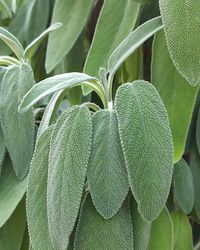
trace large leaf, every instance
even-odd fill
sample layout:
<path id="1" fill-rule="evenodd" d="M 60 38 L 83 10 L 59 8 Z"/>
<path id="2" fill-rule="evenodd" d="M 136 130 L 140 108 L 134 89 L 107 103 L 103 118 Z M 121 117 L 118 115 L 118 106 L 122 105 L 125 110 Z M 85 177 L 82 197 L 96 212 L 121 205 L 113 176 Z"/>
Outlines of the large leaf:
<path id="1" fill-rule="evenodd" d="M 183 213 L 179 211 L 180 212 L 175 212 L 172 214 L 172 218 L 174 227 L 174 245 L 173 250 L 193 250 L 192 231 L 192 229 L 187 216 Z"/>
<path id="2" fill-rule="evenodd" d="M 34 144 L 34 123 L 33 114 L 31 110 L 24 114 L 18 114 L 18 107 L 23 97 L 26 93 L 34 84 L 34 80 L 33 73 L 31 67 L 26 64 L 19 66 L 13 66 L 9 68 L 4 77 L 2 84 L 0 96 L 0 107 L 1 119 L 2 127 L 5 139 L 6 146 L 10 155 L 13 165 L 15 171 L 18 178 L 23 179 L 27 174 L 32 156 Z"/>
<path id="3" fill-rule="evenodd" d="M 163 28 L 162 22 L 161 21 L 161 17 L 158 17 L 148 21 L 140 26 L 134 31 L 127 36 L 114 51 L 109 58 L 108 63 L 108 70 L 112 77 L 113 76 L 117 70 L 128 57 L 138 48 L 150 37 L 156 33 L 158 31 Z"/>
<path id="4" fill-rule="evenodd" d="M 36 146 L 31 164 L 29 176 L 29 180 L 28 185 L 26 207 L 27 213 L 27 217 L 29 232 L 31 243 L 34 249 L 47 250 L 53 249 L 50 238 L 48 230 L 47 209 L 47 202 L 46 204 L 47 196 L 47 186 L 48 164 L 48 160 L 50 144 L 50 140 L 53 129 L 53 125 L 44 131 L 37 141 Z"/>
<path id="5" fill-rule="evenodd" d="M 183 211 L 184 213 L 189 214 L 192 210 L 194 203 L 194 194 L 193 179 L 191 171 L 184 159 L 181 159 L 176 165 L 175 163 L 173 178 L 174 186 L 174 190 L 175 198 L 178 204 Z"/>
<path id="6" fill-rule="evenodd" d="M 160 6 L 166 37 L 168 48 L 173 62 L 176 67 L 184 78 L 192 85 L 197 85 L 200 80 L 199 70 L 200 72 L 200 46 L 199 48 L 200 40 L 200 36 L 198 35 L 199 29 L 200 9 L 199 0 L 181 0 L 177 1 L 171 0 L 160 0 Z"/>
<path id="7" fill-rule="evenodd" d="M 51 71 L 60 63 L 63 58 L 71 49 L 82 31 L 87 20 L 91 9 L 93 4 L 93 0 L 64 0 L 66 1 L 60 0 L 56 0 L 53 13 L 52 22 L 53 23 L 59 22 L 63 24 L 62 28 L 50 34 L 47 51 L 46 62 L 45 64 L 47 72 Z"/>
<path id="8" fill-rule="evenodd" d="M 19 181 L 15 175 L 13 168 L 12 163 L 8 156 L 5 159 L 3 166 L 1 179 L 0 180 L 0 227 L 2 227 L 10 217 L 13 212 L 24 195 L 27 185 L 27 178 L 22 181 Z"/>
<path id="9" fill-rule="evenodd" d="M 157 91 L 152 85 L 144 81 L 135 81 L 135 82 L 122 85 L 117 91 L 115 104 L 119 125 L 119 132 L 126 163 L 128 172 L 129 181 L 133 195 L 138 203 L 138 209 L 142 216 L 142 218 L 150 222 L 158 216 L 163 209 L 169 193 L 172 178 L 173 166 L 173 147 L 167 112 Z"/>
<path id="10" fill-rule="evenodd" d="M 147 250 L 173 250 L 173 223 L 170 215 L 167 209 L 165 207 L 157 219 L 152 223 L 151 230 L 150 238 Z"/>
<path id="11" fill-rule="evenodd" d="M 50 148 L 49 158 L 48 183 L 47 193 L 49 230 L 53 244 L 56 249 L 66 249 L 69 242 L 69 237 L 73 229 L 78 213 L 82 195 L 86 174 L 92 143 L 92 121 L 90 112 L 86 106 L 76 106 L 70 109 L 69 109 L 61 115 L 56 124 L 53 133 Z"/>
<path id="12" fill-rule="evenodd" d="M 152 74 L 152 82 L 157 89 L 164 103 L 168 113 L 173 140 L 174 146 L 174 162 L 178 162 L 181 158 L 184 152 L 187 135 L 195 102 L 199 87 L 194 87 L 190 86 L 186 80 L 179 74 L 172 62 L 170 58 L 165 39 L 164 32 L 158 32 L 155 37 L 153 47 Z M 179 128 L 181 123 L 181 129 Z"/>
<path id="13" fill-rule="evenodd" d="M 128 192 L 129 187 L 128 182 L 127 173 L 123 154 L 120 142 L 119 134 L 118 129 L 117 119 L 115 111 L 104 110 L 100 110 L 93 115 L 93 140 L 91 156 L 89 161 L 88 172 L 88 180 L 89 188 L 91 193 L 92 199 L 97 210 L 103 217 L 107 219 L 113 217 L 117 212 L 121 206 Z"/>
<path id="14" fill-rule="evenodd" d="M 131 218 L 130 214 L 128 201 L 125 201 L 123 205 L 117 214 L 113 218 L 106 220 L 98 214 L 95 208 L 92 203 L 92 200 L 88 194 L 82 206 L 79 222 L 77 228 L 74 247 L 75 250 L 96 249 L 105 249 L 122 250 L 120 249 L 128 250 L 133 249 L 133 238 Z"/>

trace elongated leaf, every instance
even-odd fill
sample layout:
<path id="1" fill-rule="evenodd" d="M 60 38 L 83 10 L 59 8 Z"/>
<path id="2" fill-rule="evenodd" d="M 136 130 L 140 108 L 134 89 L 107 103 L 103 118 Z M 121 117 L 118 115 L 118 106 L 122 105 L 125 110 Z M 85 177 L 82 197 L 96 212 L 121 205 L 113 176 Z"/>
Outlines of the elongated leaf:
<path id="1" fill-rule="evenodd" d="M 47 186 L 48 164 L 48 160 L 50 144 L 50 140 L 53 129 L 53 125 L 44 131 L 38 140 L 36 146 L 31 164 L 29 176 L 29 181 L 28 185 L 26 205 L 28 226 L 31 243 L 34 249 L 47 250 L 53 249 L 50 239 L 48 229 L 47 210 L 47 206 L 46 202 L 47 198 Z"/>
<path id="2" fill-rule="evenodd" d="M 4 77 L 1 89 L 0 107 L 1 119 L 2 127 L 5 139 L 6 146 L 10 155 L 11 159 L 13 163 L 14 169 L 18 178 L 23 179 L 26 175 L 28 171 L 29 167 L 30 161 L 32 157 L 34 142 L 34 121 L 32 111 L 30 111 L 25 114 L 18 114 L 18 107 L 20 103 L 22 98 L 26 93 L 34 84 L 34 79 L 32 69 L 26 64 L 24 64 L 20 66 L 13 66 L 9 68 Z"/>
<path id="3" fill-rule="evenodd" d="M 109 58 L 108 63 L 108 69 L 109 73 L 113 76 L 117 70 L 128 57 L 138 48 L 150 37 L 156 33 L 158 31 L 163 28 L 162 22 L 161 21 L 161 17 L 158 17 L 148 21 L 137 28 L 137 29 L 128 35 L 114 51 Z"/>
<path id="4" fill-rule="evenodd" d="M 82 208 L 79 222 L 76 233 L 74 248 L 75 250 L 94 249 L 109 249 L 122 250 L 120 249 L 128 250 L 133 249 L 133 239 L 132 226 L 130 212 L 129 202 L 126 200 L 121 208 L 117 214 L 113 218 L 106 220 L 99 215 L 96 210 L 92 203 L 91 199 L 89 195 L 87 195 Z"/>
<path id="5" fill-rule="evenodd" d="M 67 55 L 73 46 L 80 34 L 83 29 L 88 17 L 93 4 L 93 0 L 65 0 L 67 1 L 60 0 L 56 0 L 53 13 L 52 22 L 53 23 L 59 22 L 63 24 L 63 27 L 53 33 L 50 34 L 47 51 L 46 62 L 45 64 L 47 72 L 52 71 L 61 61 L 65 55 Z"/>
<path id="6" fill-rule="evenodd" d="M 40 100 L 44 97 L 48 95 L 56 92 L 65 88 L 71 88 L 80 84 L 81 83 L 86 81 L 91 82 L 96 80 L 96 78 L 90 76 L 82 73 L 64 73 L 66 74 L 55 75 L 57 76 L 50 77 L 40 82 L 34 86 L 33 87 L 24 97 L 20 106 L 19 109 L 20 112 L 24 112 L 31 108 L 31 106 L 38 102 Z"/>
<path id="7" fill-rule="evenodd" d="M 164 103 L 168 113 L 173 140 L 174 146 L 174 162 L 178 162 L 181 158 L 183 154 L 185 149 L 185 145 L 189 127 L 194 106 L 199 87 L 194 87 L 190 86 L 186 80 L 179 74 L 172 62 L 170 58 L 165 39 L 164 32 L 160 32 L 155 35 L 153 49 L 152 72 L 152 82 L 157 89 Z M 179 128 L 181 123 L 181 129 Z"/>
<path id="8" fill-rule="evenodd" d="M 93 142 L 91 156 L 89 161 L 88 174 L 88 180 L 89 188 L 91 193 L 92 199 L 97 210 L 104 218 L 108 219 L 114 216 L 117 212 L 121 206 L 128 192 L 129 187 L 128 182 L 127 173 L 123 154 L 120 142 L 119 134 L 118 129 L 117 119 L 115 111 L 102 110 L 95 113 L 93 117 Z"/>
<path id="9" fill-rule="evenodd" d="M 152 223 L 151 230 L 150 238 L 147 250 L 173 250 L 173 223 L 170 215 L 167 209 L 165 208 L 161 213 L 157 219 Z"/>
<path id="10" fill-rule="evenodd" d="M 193 250 L 192 233 L 192 229 L 187 216 L 184 213 L 180 212 L 175 212 L 172 214 L 172 218 L 174 227 L 174 245 L 173 250 Z"/>
<path id="11" fill-rule="evenodd" d="M 164 206 L 168 196 L 172 179 L 173 165 L 173 147 L 171 134 L 166 110 L 158 93 L 152 85 L 144 81 L 135 81 L 135 82 L 122 85 L 117 91 L 115 107 L 116 107 L 119 126 L 119 132 L 128 172 L 129 181 L 133 195 L 138 203 L 138 208 L 143 218 L 149 222 L 157 218 Z"/>
<path id="12" fill-rule="evenodd" d="M 174 187 L 175 197 L 178 204 L 183 211 L 184 213 L 189 214 L 192 210 L 194 203 L 194 194 L 193 179 L 191 171 L 189 167 L 186 162 L 182 159 L 175 165 L 174 170 L 173 179 L 174 183 Z"/>
<path id="13" fill-rule="evenodd" d="M 54 248 L 59 249 L 67 249 L 69 241 L 69 237 L 73 229 L 78 213 L 82 195 L 86 174 L 92 143 L 92 122 L 90 112 L 86 106 L 76 106 L 70 109 L 69 109 L 61 115 L 56 124 L 53 133 L 50 147 L 47 197 L 48 204 L 47 205 L 48 213 L 49 229 Z"/>
<path id="14" fill-rule="evenodd" d="M 189 0 L 188 1 L 182 0 L 177 1 L 171 0 L 159 0 L 160 6 L 164 27 L 168 48 L 173 62 L 176 67 L 183 77 L 193 86 L 197 85 L 200 81 L 200 77 L 199 73 L 200 69 L 200 48 L 199 46 L 200 42 L 200 37 L 198 36 L 199 28 L 199 22 L 197 21 L 200 17 L 200 8 L 199 1 Z"/>
<path id="15" fill-rule="evenodd" d="M 1 179 L 0 180 L 0 227 L 2 227 L 7 221 L 10 217 L 13 212 L 24 195 L 27 185 L 27 178 L 22 181 L 19 181 L 16 177 L 14 172 L 12 168 L 13 168 L 11 160 L 7 156 L 5 159 L 3 166 Z"/>

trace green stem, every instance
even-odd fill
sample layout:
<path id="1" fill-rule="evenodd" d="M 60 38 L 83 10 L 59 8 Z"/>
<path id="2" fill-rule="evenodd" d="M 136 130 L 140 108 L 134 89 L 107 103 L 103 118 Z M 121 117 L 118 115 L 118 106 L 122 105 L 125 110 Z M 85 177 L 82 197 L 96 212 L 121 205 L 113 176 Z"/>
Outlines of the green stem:
<path id="1" fill-rule="evenodd" d="M 87 102 L 82 104 L 83 105 L 84 105 L 91 109 L 93 109 L 94 111 L 98 111 L 102 109 L 97 105 L 95 103 Z"/>

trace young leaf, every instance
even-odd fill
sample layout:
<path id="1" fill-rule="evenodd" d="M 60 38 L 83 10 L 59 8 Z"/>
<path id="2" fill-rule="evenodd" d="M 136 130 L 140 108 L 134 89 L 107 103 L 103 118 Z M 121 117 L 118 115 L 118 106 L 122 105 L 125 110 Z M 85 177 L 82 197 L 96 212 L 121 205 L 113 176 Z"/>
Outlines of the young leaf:
<path id="1" fill-rule="evenodd" d="M 159 0 L 160 6 L 164 27 L 168 48 L 173 62 L 176 67 L 182 76 L 193 86 L 197 85 L 200 81 L 200 73 L 199 75 L 200 67 L 200 48 L 199 46 L 200 42 L 200 38 L 198 34 L 199 30 L 199 24 L 200 12 L 200 8 L 199 1 L 195 1 L 191 0 L 187 1 L 183 0 L 176 1 L 172 0 Z"/>
<path id="2" fill-rule="evenodd" d="M 194 203 L 194 194 L 193 179 L 191 171 L 184 159 L 181 159 L 176 165 L 175 163 L 173 178 L 174 188 L 175 198 L 178 204 L 183 211 L 184 213 L 189 214 L 192 210 Z"/>
<path id="3" fill-rule="evenodd" d="M 47 206 L 46 202 L 47 198 L 47 186 L 48 164 L 48 160 L 50 144 L 50 140 L 53 129 L 53 125 L 45 130 L 39 138 L 36 144 L 36 146 L 31 164 L 29 175 L 29 180 L 28 184 L 26 205 L 27 217 L 29 233 L 32 247 L 35 249 L 45 250 L 49 250 L 53 249 L 50 239 L 48 229 L 47 210 Z"/>
<path id="4" fill-rule="evenodd" d="M 143 219 L 150 222 L 156 218 L 157 218 L 164 206 L 168 196 L 172 179 L 173 165 L 173 147 L 172 140 L 167 113 L 160 97 L 155 88 L 150 84 L 144 81 L 135 81 L 135 82 L 122 85 L 117 91 L 115 105 L 117 112 L 119 127 L 119 132 L 128 172 L 129 181 L 133 195 L 138 203 L 138 207 Z"/>
<path id="5" fill-rule="evenodd" d="M 115 111 L 102 110 L 95 113 L 92 118 L 93 124 L 93 141 L 91 155 L 89 162 L 87 178 L 88 180 L 89 188 L 92 198 L 94 204 L 98 212 L 106 219 L 113 217 L 117 212 L 121 206 L 128 192 L 129 187 L 128 182 L 127 173 L 123 154 L 120 142 L 118 128 L 117 119 Z"/>
<path id="6" fill-rule="evenodd" d="M 149 38 L 153 35 L 158 31 L 163 28 L 162 22 L 161 21 L 161 17 L 157 17 L 153 19 L 149 21 L 148 21 L 140 26 L 134 31 L 127 36 L 121 43 L 113 52 L 109 58 L 108 63 L 108 70 L 112 77 L 114 75 L 118 69 L 127 58 L 138 48 Z"/>
<path id="7" fill-rule="evenodd" d="M 166 207 L 161 213 L 157 219 L 152 223 L 151 230 L 150 238 L 147 250 L 173 250 L 173 223 L 170 215 Z"/>
<path id="8" fill-rule="evenodd" d="M 23 179 L 27 174 L 32 156 L 34 144 L 34 123 L 33 114 L 31 110 L 25 114 L 18 114 L 18 107 L 20 103 L 22 98 L 26 93 L 34 84 L 34 78 L 32 70 L 30 66 L 26 64 L 22 64 L 21 66 L 13 66 L 9 67 L 4 77 L 2 84 L 1 90 L 0 107 L 1 119 L 2 127 L 5 139 L 6 146 L 10 155 L 13 165 L 16 174 L 19 179 Z"/>
<path id="9" fill-rule="evenodd" d="M 50 34 L 48 44 L 46 59 L 46 64 L 45 62 L 47 72 L 51 72 L 61 61 L 65 55 L 67 55 L 76 41 L 80 34 L 86 22 L 93 4 L 93 0 L 64 0 L 66 1 L 60 0 L 56 0 L 53 12 L 52 23 L 60 22 L 64 25 L 58 30 Z"/>
<path id="10" fill-rule="evenodd" d="M 155 86 L 159 93 L 164 103 L 168 113 L 170 125 L 171 128 L 174 146 L 174 162 L 177 162 L 181 159 L 185 149 L 185 145 L 192 114 L 199 87 L 194 87 L 190 86 L 186 80 L 182 77 L 176 69 L 172 62 L 170 58 L 165 39 L 164 32 L 158 32 L 155 37 L 153 45 L 153 55 L 151 72 L 152 78 L 152 82 Z M 180 127 L 180 122 L 181 124 L 181 130 Z"/>
<path id="11" fill-rule="evenodd" d="M 73 229 L 78 213 L 80 205 L 86 174 L 92 143 L 92 123 L 90 111 L 86 106 L 76 106 L 69 109 L 63 113 L 57 121 L 53 133 L 51 141 L 49 157 L 48 183 L 47 194 L 47 204 L 49 227 L 51 238 L 55 249 L 67 249 L 69 241 L 69 237 Z"/>
<path id="12" fill-rule="evenodd" d="M 126 200 L 121 208 L 118 212 L 112 219 L 106 220 L 98 214 L 95 208 L 92 203 L 92 201 L 89 195 L 87 195 L 82 207 L 76 233 L 74 248 L 75 250 L 96 249 L 103 249 L 128 250 L 133 249 L 133 236 L 131 219 L 129 202 Z"/>

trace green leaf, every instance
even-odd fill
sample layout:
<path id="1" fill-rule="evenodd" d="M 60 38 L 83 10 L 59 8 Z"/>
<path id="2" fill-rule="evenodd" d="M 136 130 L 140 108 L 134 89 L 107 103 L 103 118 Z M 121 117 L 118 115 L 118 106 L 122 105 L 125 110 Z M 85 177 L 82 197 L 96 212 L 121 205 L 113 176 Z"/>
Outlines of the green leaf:
<path id="1" fill-rule="evenodd" d="M 76 73 L 72 72 L 74 73 L 68 73 L 56 75 L 48 78 L 44 80 L 33 86 L 33 87 L 24 97 L 19 107 L 19 112 L 24 112 L 31 108 L 32 106 L 44 97 L 51 94 L 56 92 L 65 88 L 72 88 L 72 87 L 80 85 L 80 83 L 87 82 L 92 85 L 91 81 L 92 82 L 97 80 L 97 79 L 88 75 L 81 73 Z"/>
<path id="2" fill-rule="evenodd" d="M 108 70 L 112 77 L 113 76 L 125 60 L 138 48 L 149 38 L 153 35 L 158 31 L 163 28 L 162 22 L 161 21 L 161 17 L 157 17 L 153 19 L 149 21 L 148 21 L 140 26 L 134 31 L 128 35 L 114 51 L 109 58 L 108 63 Z"/>
<path id="3" fill-rule="evenodd" d="M 25 230 L 26 226 L 26 222 L 25 209 L 24 202 L 21 202 L 16 209 L 11 217 L 7 222 L 1 229 L 0 227 L 0 249 L 5 250 L 20 250 L 21 248 L 22 243 Z"/>
<path id="4" fill-rule="evenodd" d="M 64 0 L 66 1 L 60 0 L 56 0 L 53 12 L 52 23 L 60 22 L 64 25 L 58 30 L 50 34 L 49 39 L 47 50 L 46 61 L 45 65 L 47 72 L 50 72 L 60 63 L 64 56 L 66 56 L 71 49 L 78 38 L 84 27 L 88 18 L 91 9 L 93 5 L 94 0 Z"/>
<path id="5" fill-rule="evenodd" d="M 194 87 L 190 86 L 186 80 L 179 74 L 172 62 L 170 58 L 165 39 L 164 32 L 158 32 L 155 37 L 153 47 L 152 72 L 152 82 L 157 89 L 164 103 L 168 113 L 173 140 L 174 146 L 174 162 L 177 162 L 181 159 L 185 149 L 185 145 L 189 127 L 191 120 L 193 110 L 199 87 Z M 179 128 L 181 123 L 181 129 Z"/>
<path id="6" fill-rule="evenodd" d="M 50 145 L 50 140 L 53 129 L 53 125 L 44 131 L 37 141 L 36 146 L 31 164 L 29 175 L 29 180 L 28 184 L 26 205 L 27 217 L 30 238 L 31 244 L 34 249 L 47 250 L 53 249 L 50 238 L 48 230 L 47 209 L 46 198 L 47 200 L 47 187 L 48 165 L 48 160 Z"/>
<path id="7" fill-rule="evenodd" d="M 47 190 L 47 207 L 48 213 L 49 229 L 54 248 L 59 249 L 66 249 L 69 242 L 69 237 L 73 229 L 79 210 L 86 174 L 92 143 L 92 121 L 89 109 L 85 106 L 76 106 L 69 109 L 61 115 L 56 124 L 53 133 L 51 141 L 49 157 L 48 187 Z"/>
<path id="8" fill-rule="evenodd" d="M 133 239 L 132 226 L 130 212 L 129 202 L 126 200 L 121 208 L 117 214 L 113 218 L 106 220 L 98 214 L 95 208 L 92 203 L 92 200 L 88 194 L 84 202 L 81 210 L 79 222 L 77 228 L 74 246 L 75 250 L 95 249 L 99 249 L 128 250 L 133 249 Z"/>
<path id="9" fill-rule="evenodd" d="M 200 77 L 199 73 L 200 69 L 200 48 L 199 46 L 200 42 L 200 38 L 198 34 L 199 30 L 200 6 L 198 1 L 188 0 L 190 1 L 181 0 L 177 1 L 171 0 L 159 0 L 160 6 L 164 27 L 168 48 L 173 62 L 176 67 L 182 76 L 193 86 L 197 85 L 200 81 Z"/>
<path id="10" fill-rule="evenodd" d="M 150 238 L 147 250 L 173 250 L 173 223 L 170 215 L 166 207 L 161 213 L 157 219 L 152 223 L 151 230 Z"/>
<path id="11" fill-rule="evenodd" d="M 93 141 L 91 155 L 89 162 L 87 178 L 90 192 L 92 197 L 93 202 L 98 212 L 106 219 L 113 217 L 117 212 L 121 206 L 128 192 L 129 187 L 126 168 L 123 154 L 120 142 L 116 113 L 115 111 L 104 110 L 100 110 L 94 114 L 92 119 L 93 123 Z"/>
<path id="12" fill-rule="evenodd" d="M 198 112 L 196 124 L 196 140 L 198 152 L 200 153 L 200 108 L 199 106 Z"/>
<path id="13" fill-rule="evenodd" d="M 10 155 L 13 165 L 16 174 L 19 179 L 23 179 L 27 174 L 32 156 L 34 144 L 34 123 L 33 114 L 31 110 L 25 114 L 18 114 L 18 107 L 20 103 L 22 98 L 26 93 L 34 84 L 34 78 L 32 70 L 30 66 L 26 64 L 22 64 L 21 66 L 13 66 L 9 67 L 5 75 L 2 83 L 1 92 L 0 104 L 1 118 L 2 127 L 5 139 L 6 146 Z"/>
<path id="14" fill-rule="evenodd" d="M 4 161 L 3 166 L 2 173 L 0 181 L 0 227 L 2 227 L 7 221 L 10 217 L 13 212 L 24 195 L 27 185 L 27 178 L 22 181 L 19 181 L 16 177 L 14 172 L 13 169 L 12 163 L 8 156 L 7 156 Z"/>
<path id="15" fill-rule="evenodd" d="M 122 85 L 117 91 L 115 107 L 116 107 L 119 126 L 120 137 L 127 167 L 130 186 L 133 194 L 138 204 L 138 209 L 141 214 L 143 219 L 150 222 L 158 217 L 166 202 L 169 192 L 172 178 L 173 166 L 173 147 L 167 112 L 157 91 L 152 85 L 144 81 L 135 81 L 135 82 Z"/>
<path id="16" fill-rule="evenodd" d="M 173 178 L 174 188 L 175 198 L 178 204 L 184 213 L 189 214 L 192 210 L 194 203 L 194 194 L 193 179 L 191 171 L 184 159 L 181 159 L 176 165 L 175 163 Z"/>
<path id="17" fill-rule="evenodd" d="M 172 214 L 172 218 L 174 227 L 174 245 L 173 250 L 193 250 L 192 231 L 192 229 L 187 216 L 183 213 L 179 211 L 180 212 L 175 212 Z"/>

